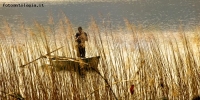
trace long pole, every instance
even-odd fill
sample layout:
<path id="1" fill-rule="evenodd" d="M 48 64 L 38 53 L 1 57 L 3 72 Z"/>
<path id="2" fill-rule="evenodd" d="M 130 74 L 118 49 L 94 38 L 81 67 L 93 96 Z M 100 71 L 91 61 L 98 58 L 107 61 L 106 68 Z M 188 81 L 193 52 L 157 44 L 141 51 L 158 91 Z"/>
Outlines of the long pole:
<path id="1" fill-rule="evenodd" d="M 25 66 L 30 64 L 42 58 L 44 58 L 44 56 L 40 56 L 40 57 L 26 64 L 19 66 L 21 67 L 25 67 Z M 64 47 L 63 45 L 62 47 L 61 47 L 50 52 L 45 55 L 48 55 Z"/>

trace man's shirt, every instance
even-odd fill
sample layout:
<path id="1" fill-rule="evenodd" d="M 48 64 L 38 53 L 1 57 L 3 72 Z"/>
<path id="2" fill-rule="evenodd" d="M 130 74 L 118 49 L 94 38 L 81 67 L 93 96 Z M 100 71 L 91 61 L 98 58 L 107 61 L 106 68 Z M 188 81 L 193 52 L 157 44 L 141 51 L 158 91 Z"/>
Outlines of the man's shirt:
<path id="1" fill-rule="evenodd" d="M 88 38 L 86 33 L 84 32 L 80 33 L 79 31 L 78 33 L 76 33 L 75 37 L 76 39 L 76 43 L 77 41 L 78 45 L 80 45 L 84 47 L 85 47 L 85 41 L 88 41 Z"/>

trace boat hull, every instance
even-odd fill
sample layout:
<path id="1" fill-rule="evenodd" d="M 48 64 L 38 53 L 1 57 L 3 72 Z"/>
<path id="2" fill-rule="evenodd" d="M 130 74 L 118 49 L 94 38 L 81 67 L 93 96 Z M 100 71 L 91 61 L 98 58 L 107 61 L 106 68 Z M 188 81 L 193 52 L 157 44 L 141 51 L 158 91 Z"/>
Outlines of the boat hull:
<path id="1" fill-rule="evenodd" d="M 59 58 L 52 60 L 52 64 L 55 69 L 56 67 L 56 70 L 63 70 L 72 71 L 76 71 L 82 69 L 88 69 L 86 70 L 92 69 L 97 70 L 100 56 L 96 56 L 98 57 L 85 58 L 81 58 L 75 59 L 77 58 L 60 59 Z"/>

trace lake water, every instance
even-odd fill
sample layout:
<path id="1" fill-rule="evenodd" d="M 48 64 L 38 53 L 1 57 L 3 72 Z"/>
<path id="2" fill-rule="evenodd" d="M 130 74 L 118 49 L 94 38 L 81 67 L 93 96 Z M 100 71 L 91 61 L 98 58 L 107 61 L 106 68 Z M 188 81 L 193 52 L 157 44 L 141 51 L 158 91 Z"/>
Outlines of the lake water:
<path id="1" fill-rule="evenodd" d="M 58 22 L 61 17 L 61 11 L 63 11 L 69 19 L 75 28 L 79 26 L 87 27 L 92 15 L 98 23 L 102 23 L 102 21 L 106 21 L 110 20 L 113 28 L 119 26 L 125 26 L 124 22 L 124 18 L 126 18 L 132 23 L 136 24 L 141 24 L 145 26 L 154 25 L 165 28 L 171 28 L 175 27 L 181 23 L 187 27 L 189 26 L 199 25 L 200 19 L 200 0 L 139 0 L 137 1 L 130 1 L 124 2 L 126 1 L 112 2 L 53 2 L 55 3 L 47 2 L 41 2 L 45 7 L 30 7 L 32 8 L 24 7 L 2 7 L 3 3 L 1 3 L 0 12 L 0 20 L 7 19 L 8 22 L 12 24 L 13 27 L 19 23 L 19 16 L 24 19 L 26 25 L 32 25 L 34 19 L 42 24 L 46 25 L 48 22 L 48 17 L 51 11 L 55 23 Z M 0 24 L 1 29 L 4 26 L 2 22 Z"/>

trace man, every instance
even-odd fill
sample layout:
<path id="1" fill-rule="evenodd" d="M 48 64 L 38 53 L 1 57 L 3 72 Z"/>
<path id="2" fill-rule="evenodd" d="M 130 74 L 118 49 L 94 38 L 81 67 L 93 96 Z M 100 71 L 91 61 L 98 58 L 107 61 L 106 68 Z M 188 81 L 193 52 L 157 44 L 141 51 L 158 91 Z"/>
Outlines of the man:
<path id="1" fill-rule="evenodd" d="M 78 27 L 78 33 L 76 33 L 75 37 L 75 41 L 77 42 L 76 48 L 77 50 L 77 56 L 80 57 L 85 58 L 86 51 L 85 50 L 85 41 L 89 41 L 88 40 L 87 34 L 82 30 L 82 27 Z"/>

